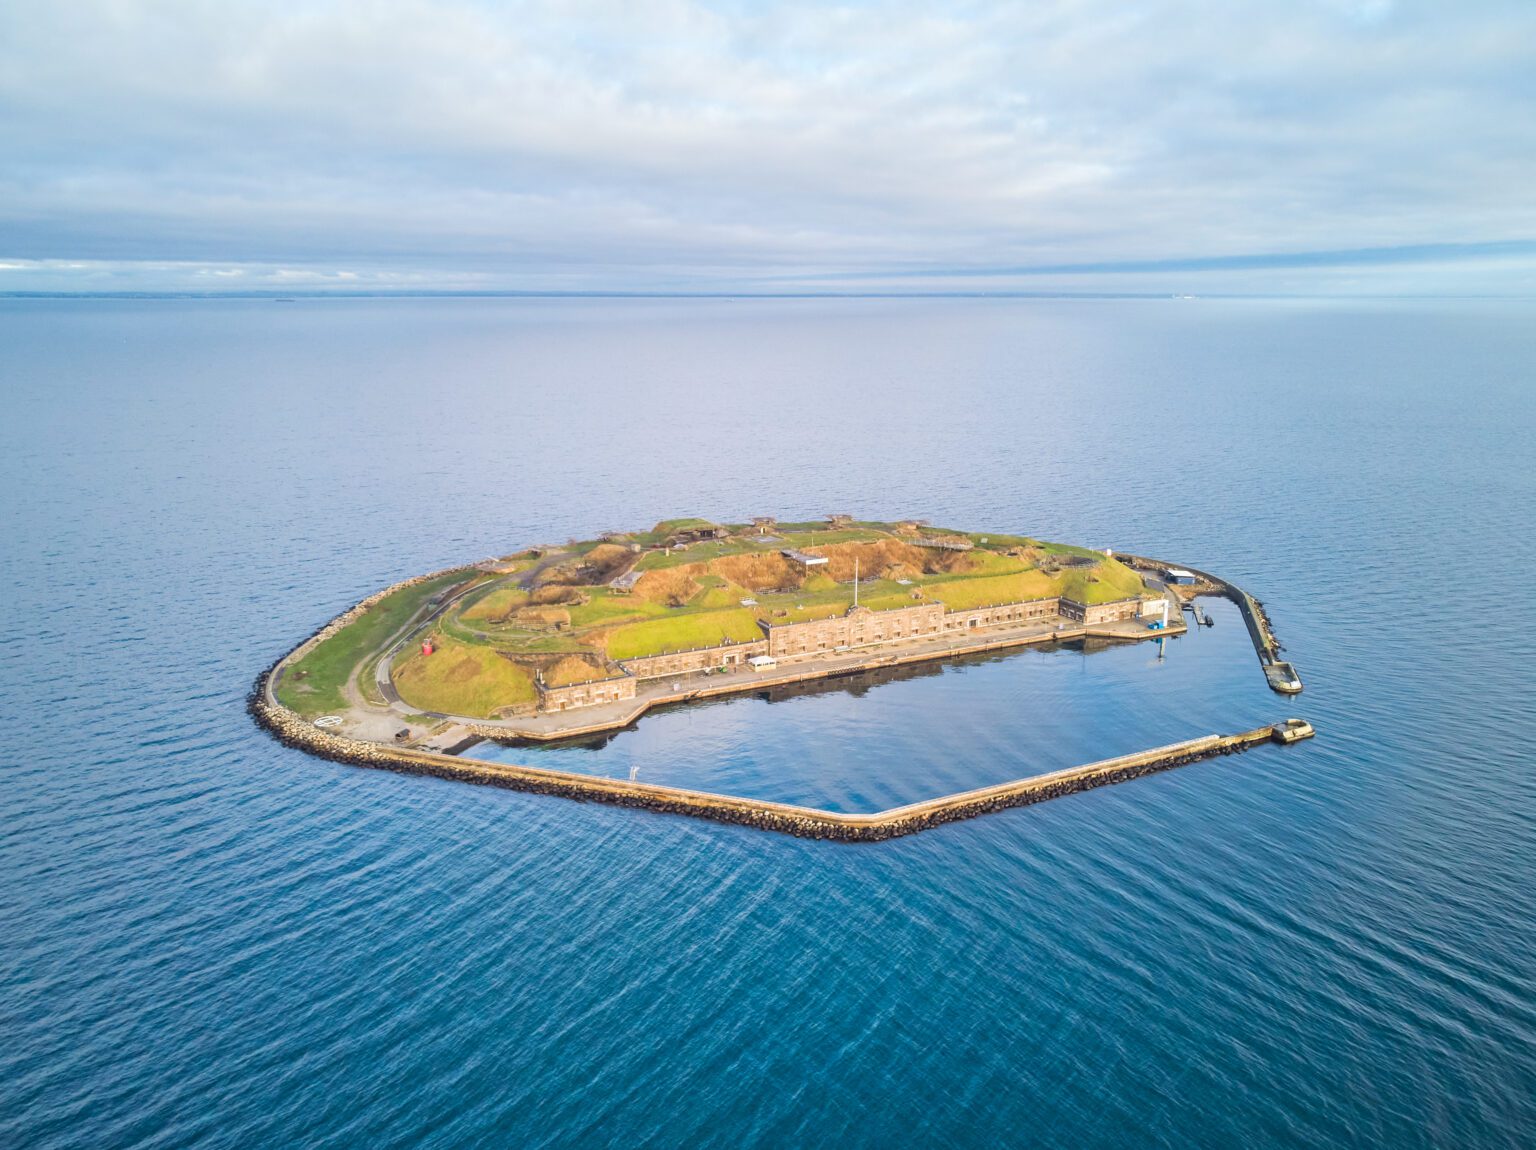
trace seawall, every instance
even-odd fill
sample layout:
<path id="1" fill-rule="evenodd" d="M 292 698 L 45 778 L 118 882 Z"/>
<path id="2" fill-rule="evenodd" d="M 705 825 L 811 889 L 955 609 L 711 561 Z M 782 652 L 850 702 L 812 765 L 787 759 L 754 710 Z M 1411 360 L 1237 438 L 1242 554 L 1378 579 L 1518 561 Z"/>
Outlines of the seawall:
<path id="1" fill-rule="evenodd" d="M 282 743 L 342 763 L 686 816 L 811 838 L 850 842 L 883 841 L 954 822 L 1130 780 L 1214 756 L 1238 752 L 1275 738 L 1273 726 L 1231 735 L 1211 735 L 1077 767 L 923 801 L 874 814 L 846 814 L 793 805 L 481 760 L 357 740 L 327 733 L 275 701 L 268 690 L 269 670 L 256 679 L 247 703 L 252 716 Z"/>
<path id="2" fill-rule="evenodd" d="M 1213 585 L 1217 594 L 1230 600 L 1238 607 L 1261 665 L 1267 668 L 1279 661 L 1280 645 L 1274 634 L 1268 618 L 1261 604 L 1248 593 L 1227 580 L 1181 563 L 1177 565 Z M 1116 556 L 1132 565 L 1159 571 L 1166 571 L 1174 565 L 1157 559 L 1127 554 Z"/>

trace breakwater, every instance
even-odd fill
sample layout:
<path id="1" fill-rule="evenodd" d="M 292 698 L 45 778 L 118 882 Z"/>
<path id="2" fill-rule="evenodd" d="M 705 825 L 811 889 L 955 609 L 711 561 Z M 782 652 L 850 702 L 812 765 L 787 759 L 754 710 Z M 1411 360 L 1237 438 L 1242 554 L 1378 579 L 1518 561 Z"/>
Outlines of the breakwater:
<path id="1" fill-rule="evenodd" d="M 1231 735 L 1210 735 L 1076 767 L 923 801 L 873 814 L 846 814 L 793 805 L 482 760 L 358 740 L 327 733 L 276 701 L 269 691 L 270 670 L 257 678 L 247 704 L 254 718 L 282 742 L 327 759 L 348 764 L 686 816 L 810 838 L 850 842 L 883 841 L 954 822 L 1106 786 L 1278 740 L 1276 727 L 1266 727 Z"/>
<path id="2" fill-rule="evenodd" d="M 1212 586 L 1215 594 L 1228 599 L 1238 607 L 1269 685 L 1280 694 L 1297 694 L 1303 689 L 1294 665 L 1280 659 L 1281 646 L 1274 634 L 1271 624 L 1262 604 L 1246 591 L 1227 580 L 1184 564 L 1177 565 Z M 1139 569 L 1165 573 L 1176 565 L 1159 560 L 1128 554 L 1118 554 L 1117 559 Z"/>

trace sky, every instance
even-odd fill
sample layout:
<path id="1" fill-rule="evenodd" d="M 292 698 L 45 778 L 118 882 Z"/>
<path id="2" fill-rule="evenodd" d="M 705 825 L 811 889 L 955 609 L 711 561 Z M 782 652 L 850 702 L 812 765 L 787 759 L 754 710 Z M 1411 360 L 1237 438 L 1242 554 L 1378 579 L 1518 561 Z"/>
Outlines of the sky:
<path id="1" fill-rule="evenodd" d="M 261 291 L 973 292 L 1536 296 L 1536 3 L 1531 0 L 1192 0 L 801 4 L 651 0 L 494 3 L 471 0 L 0 0 L 0 292 Z"/>

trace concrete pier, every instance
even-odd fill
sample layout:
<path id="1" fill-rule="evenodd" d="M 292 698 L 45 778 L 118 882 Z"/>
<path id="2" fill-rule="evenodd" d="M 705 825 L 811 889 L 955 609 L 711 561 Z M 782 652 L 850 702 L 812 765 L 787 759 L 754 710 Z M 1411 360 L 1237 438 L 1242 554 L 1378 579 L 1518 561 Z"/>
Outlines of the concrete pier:
<path id="1" fill-rule="evenodd" d="M 1280 648 L 1261 604 L 1248 593 L 1230 582 L 1182 563 L 1175 565 L 1160 560 L 1128 554 L 1116 554 L 1117 559 L 1139 569 L 1164 572 L 1176 566 L 1191 573 L 1215 588 L 1214 593 L 1230 600 L 1237 606 L 1242 616 L 1269 686 L 1279 694 L 1299 694 L 1303 688 L 1298 672 L 1292 664 L 1279 658 Z"/>

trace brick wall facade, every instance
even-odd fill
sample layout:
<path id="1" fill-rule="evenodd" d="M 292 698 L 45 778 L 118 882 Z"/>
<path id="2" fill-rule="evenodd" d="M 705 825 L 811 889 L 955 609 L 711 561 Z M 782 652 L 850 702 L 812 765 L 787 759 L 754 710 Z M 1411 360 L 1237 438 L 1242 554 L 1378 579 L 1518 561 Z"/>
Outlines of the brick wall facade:
<path id="1" fill-rule="evenodd" d="M 950 612 L 944 616 L 944 631 L 950 633 L 999 625 L 1012 625 L 1051 618 L 1060 613 L 1058 597 L 1050 597 L 1007 604 Z"/>
<path id="2" fill-rule="evenodd" d="M 1063 597 L 1060 601 L 1060 614 L 1065 618 L 1089 625 L 1093 625 L 1135 618 L 1140 610 L 1140 598 L 1130 598 L 1101 604 L 1085 605 Z"/>
<path id="3" fill-rule="evenodd" d="M 634 678 L 644 679 L 691 673 L 721 667 L 735 668 L 745 666 L 748 659 L 769 653 L 768 640 L 758 640 L 625 660 L 620 661 L 620 666 Z"/>
<path id="4" fill-rule="evenodd" d="M 637 681 L 629 675 L 622 676 L 557 687 L 549 687 L 541 683 L 538 685 L 541 711 L 558 711 L 635 698 Z"/>
<path id="5" fill-rule="evenodd" d="M 770 625 L 768 629 L 768 654 L 776 659 L 827 652 L 840 647 L 858 647 L 897 640 L 938 635 L 944 630 L 944 609 L 941 603 L 926 603 L 876 612 L 862 607 L 850 609 L 847 613 L 816 621 Z"/>
<path id="6" fill-rule="evenodd" d="M 639 681 L 726 667 L 743 667 L 752 657 L 794 658 L 829 653 L 839 648 L 858 648 L 896 641 L 967 633 L 989 627 L 1014 625 L 1060 617 L 1089 626 L 1137 617 L 1141 600 L 1132 598 L 1088 606 L 1069 599 L 1053 597 L 951 612 L 941 603 L 923 603 L 876 612 L 860 606 L 829 618 L 802 623 L 764 624 L 766 639 L 620 661 L 626 675 L 558 688 L 539 687 L 541 710 L 556 711 L 634 698 Z"/>

